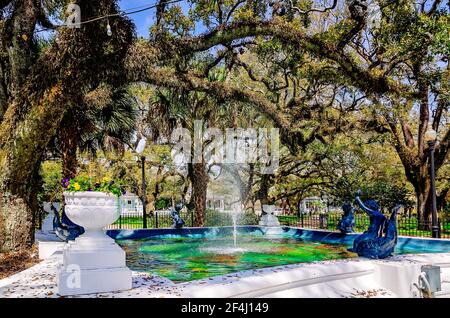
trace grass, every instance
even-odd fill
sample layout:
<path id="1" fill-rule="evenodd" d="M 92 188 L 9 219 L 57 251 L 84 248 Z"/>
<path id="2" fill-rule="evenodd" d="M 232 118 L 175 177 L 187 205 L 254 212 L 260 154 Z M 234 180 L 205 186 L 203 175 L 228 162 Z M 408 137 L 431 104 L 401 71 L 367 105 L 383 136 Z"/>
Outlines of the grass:
<path id="1" fill-rule="evenodd" d="M 207 210 L 205 218 L 205 227 L 222 226 L 229 226 L 233 225 L 232 215 L 211 210 Z M 160 213 L 147 217 L 147 228 L 170 228 L 172 225 L 172 218 L 170 213 Z M 138 229 L 143 227 L 142 217 L 138 216 L 123 216 L 113 224 L 110 228 Z M 238 224 L 243 225 L 253 225 L 258 223 L 258 216 L 248 213 L 238 216 Z M 190 227 L 193 225 L 192 214 L 188 212 L 182 212 L 180 215 L 185 222 L 185 226 Z"/>

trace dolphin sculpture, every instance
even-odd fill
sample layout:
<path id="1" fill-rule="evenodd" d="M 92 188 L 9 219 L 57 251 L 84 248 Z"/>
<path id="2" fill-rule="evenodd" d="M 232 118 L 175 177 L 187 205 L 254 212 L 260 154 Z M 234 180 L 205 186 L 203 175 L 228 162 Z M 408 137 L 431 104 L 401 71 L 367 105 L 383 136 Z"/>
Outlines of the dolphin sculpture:
<path id="1" fill-rule="evenodd" d="M 356 253 L 360 256 L 378 259 L 385 258 L 391 255 L 395 248 L 397 241 L 396 215 L 401 207 L 401 205 L 396 205 L 392 211 L 389 221 L 381 212 L 378 203 L 374 200 L 368 200 L 364 202 L 360 199 L 361 191 L 358 191 L 355 200 L 362 210 L 369 214 L 370 225 L 368 229 L 354 240 L 352 251 Z"/>
<path id="2" fill-rule="evenodd" d="M 61 240 L 66 241 L 74 240 L 80 235 L 84 233 L 84 228 L 72 222 L 67 216 L 62 208 L 61 218 L 59 211 L 51 204 L 51 209 L 53 210 L 54 214 L 53 222 L 53 226 L 55 233 Z"/>
<path id="3" fill-rule="evenodd" d="M 179 204 L 176 204 L 174 209 L 173 209 L 171 213 L 173 224 L 172 223 L 172 228 L 177 229 L 181 229 L 185 223 L 185 221 L 181 218 L 180 213 L 180 212 L 184 205 L 181 203 L 177 203 Z"/>
<path id="4" fill-rule="evenodd" d="M 362 210 L 368 213 L 370 223 L 368 229 L 356 238 L 353 243 L 353 247 L 352 251 L 356 252 L 356 247 L 362 242 L 366 240 L 372 240 L 379 237 L 383 234 L 386 223 L 386 217 L 380 212 L 380 208 L 378 204 L 375 200 L 368 200 L 363 203 L 360 197 L 361 191 L 357 191 L 356 202 Z"/>
<path id="5" fill-rule="evenodd" d="M 354 247 L 354 251 L 360 256 L 377 259 L 382 259 L 392 255 L 393 252 L 397 243 L 398 237 L 396 219 L 397 214 L 401 207 L 401 205 L 397 205 L 397 206 L 393 208 L 390 218 L 387 223 L 386 233 L 379 237 L 376 237 L 372 239 L 367 239 L 362 241 Z"/>
<path id="6" fill-rule="evenodd" d="M 355 224 L 354 213 L 354 209 L 351 204 L 345 203 L 342 207 L 344 214 L 340 221 L 338 222 L 337 229 L 341 231 L 341 233 L 345 233 L 344 234 L 353 232 L 353 227 Z"/>

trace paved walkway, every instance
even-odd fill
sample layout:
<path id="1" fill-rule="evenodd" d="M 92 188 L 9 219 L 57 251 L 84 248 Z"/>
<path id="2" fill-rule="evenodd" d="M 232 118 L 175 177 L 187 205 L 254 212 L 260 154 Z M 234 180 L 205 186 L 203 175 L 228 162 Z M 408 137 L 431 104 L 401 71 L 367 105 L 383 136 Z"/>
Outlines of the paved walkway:
<path id="1" fill-rule="evenodd" d="M 56 275 L 56 267 L 62 260 L 62 253 L 56 253 L 55 255 L 26 270 L 11 276 L 0 281 L 0 298 L 57 298 L 62 297 L 57 294 Z M 76 296 L 72 297 L 105 298 L 112 298 L 119 297 L 123 298 L 148 297 L 157 298 L 166 297 L 181 297 L 180 288 L 172 282 L 164 278 L 145 274 L 146 273 L 133 272 L 133 288 L 127 291 Z"/>

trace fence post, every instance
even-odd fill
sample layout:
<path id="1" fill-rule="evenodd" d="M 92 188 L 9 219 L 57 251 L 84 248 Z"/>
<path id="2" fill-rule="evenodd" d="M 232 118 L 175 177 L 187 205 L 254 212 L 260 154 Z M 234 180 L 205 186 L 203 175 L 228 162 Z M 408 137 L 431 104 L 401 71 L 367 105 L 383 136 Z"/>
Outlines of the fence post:
<path id="1" fill-rule="evenodd" d="M 119 229 L 122 229 L 122 217 L 120 213 L 119 218 Z"/>
<path id="2" fill-rule="evenodd" d="M 193 227 L 194 223 L 194 219 L 193 221 L 194 215 L 193 210 L 190 211 L 191 221 L 191 227 Z"/>
<path id="3" fill-rule="evenodd" d="M 304 227 L 304 214 L 303 213 L 299 214 L 301 215 L 301 227 Z"/>
<path id="4" fill-rule="evenodd" d="M 158 228 L 158 213 L 159 212 L 155 211 L 155 228 Z"/>

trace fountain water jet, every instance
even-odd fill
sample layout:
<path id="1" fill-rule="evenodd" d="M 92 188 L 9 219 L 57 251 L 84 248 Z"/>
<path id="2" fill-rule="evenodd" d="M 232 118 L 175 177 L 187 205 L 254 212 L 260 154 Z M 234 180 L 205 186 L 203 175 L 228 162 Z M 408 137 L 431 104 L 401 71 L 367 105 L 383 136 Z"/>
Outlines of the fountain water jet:
<path id="1" fill-rule="evenodd" d="M 232 207 L 232 211 L 233 231 L 233 238 L 234 248 L 237 248 L 237 220 L 238 216 L 242 211 L 242 204 L 240 203 L 240 199 L 239 201 L 235 202 Z"/>
<path id="2" fill-rule="evenodd" d="M 237 227 L 238 216 L 242 213 L 242 205 L 239 200 L 233 203 L 229 212 L 231 215 L 233 227 L 232 234 L 233 238 L 232 239 L 232 246 L 205 247 L 200 250 L 213 253 L 220 254 L 233 254 L 247 252 L 250 250 L 246 247 L 238 247 L 238 243 L 237 238 L 238 234 Z"/>

